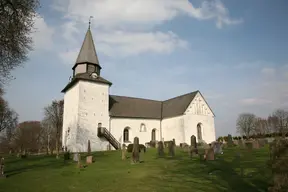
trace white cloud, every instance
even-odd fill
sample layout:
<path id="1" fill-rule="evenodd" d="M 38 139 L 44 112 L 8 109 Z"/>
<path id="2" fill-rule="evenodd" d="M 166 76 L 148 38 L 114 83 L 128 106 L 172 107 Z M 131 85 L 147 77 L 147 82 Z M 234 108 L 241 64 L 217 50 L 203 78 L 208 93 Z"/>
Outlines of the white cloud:
<path id="1" fill-rule="evenodd" d="M 34 27 L 35 29 L 33 33 L 32 32 L 33 46 L 34 50 L 36 51 L 40 49 L 45 50 L 50 50 L 53 46 L 53 42 L 52 38 L 54 33 L 54 28 L 48 26 L 43 17 L 37 15 L 34 20 L 35 22 Z"/>
<path id="2" fill-rule="evenodd" d="M 272 103 L 272 101 L 266 99 L 258 98 L 247 98 L 242 100 L 239 102 L 245 105 L 262 105 Z"/>
<path id="3" fill-rule="evenodd" d="M 262 68 L 261 73 L 266 76 L 274 76 L 276 71 L 274 68 L 264 67 L 266 68 Z"/>
<path id="4" fill-rule="evenodd" d="M 62 36 L 68 41 L 72 44 L 74 44 L 78 41 L 74 38 L 74 35 L 79 33 L 79 31 L 77 27 L 76 26 L 76 22 L 72 21 L 67 21 L 69 22 L 64 23 L 62 27 L 63 32 Z"/>
<path id="5" fill-rule="evenodd" d="M 77 49 L 67 50 L 67 51 L 59 53 L 59 56 L 65 65 L 73 65 L 75 63 L 77 56 L 79 52 L 79 48 Z"/>
<path id="6" fill-rule="evenodd" d="M 101 52 L 109 56 L 123 56 L 136 55 L 147 52 L 162 53 L 170 53 L 179 48 L 186 48 L 188 43 L 172 32 L 160 31 L 155 31 L 153 27 L 162 23 L 173 19 L 178 16 L 186 15 L 199 20 L 215 20 L 217 27 L 220 28 L 225 25 L 239 24 L 241 20 L 235 20 L 230 18 L 228 10 L 220 0 L 206 1 L 202 2 L 201 7 L 196 7 L 187 0 L 108 0 L 66 0 L 62 1 L 54 1 L 53 9 L 62 12 L 67 23 L 62 26 L 64 30 L 62 36 L 66 39 L 68 44 L 76 45 L 75 43 L 83 40 L 83 37 L 77 36 L 79 29 L 87 28 L 89 16 L 93 16 L 92 25 L 92 29 L 95 30 L 96 47 L 97 51 Z M 66 54 L 63 52 L 62 57 Z"/>
<path id="7" fill-rule="evenodd" d="M 95 25 L 99 26 L 112 27 L 119 26 L 126 24 L 142 25 L 146 23 L 151 23 L 158 24 L 172 19 L 177 16 L 184 14 L 197 19 L 202 20 L 215 19 L 217 27 L 221 28 L 224 24 L 229 25 L 241 23 L 242 19 L 231 19 L 229 16 L 229 11 L 220 0 L 203 1 L 200 7 L 195 7 L 192 3 L 187 0 L 110 0 L 67 0 L 65 1 L 55 1 L 53 6 L 56 10 L 64 12 L 67 18 L 73 18 L 73 19 L 86 24 L 90 15 L 94 16 L 95 21 Z"/>
<path id="8" fill-rule="evenodd" d="M 177 35 L 172 32 L 162 33 L 164 32 L 136 32 L 114 31 L 116 32 L 104 33 L 98 34 L 96 42 L 98 51 L 102 52 L 110 56 L 114 55 L 121 56 L 136 55 L 140 53 L 150 52 L 159 53 L 169 53 L 173 51 L 178 47 L 183 48 L 187 47 L 187 42 L 180 39 Z"/>

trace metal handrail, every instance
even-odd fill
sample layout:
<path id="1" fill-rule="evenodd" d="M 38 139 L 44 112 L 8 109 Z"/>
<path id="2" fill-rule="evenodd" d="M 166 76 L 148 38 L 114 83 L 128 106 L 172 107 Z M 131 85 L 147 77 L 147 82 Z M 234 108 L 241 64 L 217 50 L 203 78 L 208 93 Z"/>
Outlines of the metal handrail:
<path id="1" fill-rule="evenodd" d="M 99 127 L 98 130 L 98 134 L 99 136 L 104 135 L 105 138 L 110 141 L 110 142 L 113 146 L 114 147 L 117 149 L 121 148 L 121 145 L 109 131 L 104 127 Z"/>

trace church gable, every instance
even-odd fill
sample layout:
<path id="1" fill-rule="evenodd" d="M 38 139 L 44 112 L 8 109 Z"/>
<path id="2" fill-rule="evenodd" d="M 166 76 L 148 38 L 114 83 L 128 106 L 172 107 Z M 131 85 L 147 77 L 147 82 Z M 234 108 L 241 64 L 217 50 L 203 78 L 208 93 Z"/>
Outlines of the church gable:
<path id="1" fill-rule="evenodd" d="M 198 92 L 199 91 L 197 91 L 186 94 L 161 102 L 163 103 L 162 109 L 163 115 L 162 113 L 162 118 L 169 118 L 178 116 L 183 115 L 185 111 Z"/>
<path id="2" fill-rule="evenodd" d="M 194 98 L 187 108 L 185 112 L 185 114 L 205 115 L 206 116 L 215 116 L 212 110 L 209 106 L 208 104 L 200 92 L 198 92 L 195 96 Z"/>

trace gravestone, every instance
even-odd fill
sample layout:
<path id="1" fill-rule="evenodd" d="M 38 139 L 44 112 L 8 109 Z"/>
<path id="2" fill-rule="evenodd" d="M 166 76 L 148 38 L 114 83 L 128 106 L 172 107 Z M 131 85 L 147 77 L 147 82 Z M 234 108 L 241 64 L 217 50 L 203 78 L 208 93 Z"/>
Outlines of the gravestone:
<path id="1" fill-rule="evenodd" d="M 244 147 L 244 143 L 242 139 L 239 139 L 238 142 L 239 147 L 243 148 Z"/>
<path id="2" fill-rule="evenodd" d="M 158 151 L 158 155 L 159 157 L 163 157 L 165 155 L 164 150 L 164 145 L 162 141 L 158 142 L 158 149 L 157 147 Z"/>
<path id="3" fill-rule="evenodd" d="M 206 150 L 206 160 L 214 160 L 215 158 L 215 156 L 213 148 L 212 147 Z"/>
<path id="4" fill-rule="evenodd" d="M 0 160 L 0 178 L 6 178 L 5 174 L 4 173 L 4 158 L 1 157 Z"/>
<path id="5" fill-rule="evenodd" d="M 86 163 L 89 164 L 93 163 L 93 156 L 87 156 L 86 159 Z"/>
<path id="6" fill-rule="evenodd" d="M 233 147 L 234 145 L 232 138 L 233 137 L 229 134 L 228 133 L 227 143 L 228 147 Z"/>
<path id="7" fill-rule="evenodd" d="M 80 168 L 82 167 L 81 162 L 81 156 L 78 152 L 77 157 L 78 161 L 77 162 L 77 167 Z"/>
<path id="8" fill-rule="evenodd" d="M 248 150 L 252 150 L 253 148 L 253 143 L 251 141 L 247 141 L 245 142 L 245 146 Z"/>
<path id="9" fill-rule="evenodd" d="M 190 139 L 190 146 L 193 148 L 197 148 L 196 136 L 192 135 Z"/>
<path id="10" fill-rule="evenodd" d="M 196 141 L 196 136 L 192 135 L 190 139 L 190 151 L 189 149 L 190 158 L 194 157 L 193 156 L 193 154 L 198 154 L 197 142 Z"/>
<path id="11" fill-rule="evenodd" d="M 91 147 L 90 140 L 88 140 L 87 152 L 88 156 L 86 158 L 86 163 L 89 164 L 93 163 L 93 156 L 91 154 Z"/>
<path id="12" fill-rule="evenodd" d="M 135 137 L 134 140 L 132 152 L 132 162 L 135 163 L 139 163 L 140 159 L 140 155 L 139 150 L 140 152 L 139 145 L 139 138 L 137 137 Z"/>
<path id="13" fill-rule="evenodd" d="M 159 144 L 158 142 L 155 142 L 155 148 L 158 148 Z"/>
<path id="14" fill-rule="evenodd" d="M 252 143 L 253 149 L 259 149 L 260 148 L 259 143 L 259 141 L 257 140 L 253 140 Z"/>
<path id="15" fill-rule="evenodd" d="M 185 143 L 184 142 L 181 146 L 181 147 L 183 150 L 183 152 L 187 152 L 190 153 L 189 150 L 189 145 Z"/>
<path id="16" fill-rule="evenodd" d="M 173 141 L 171 141 L 168 143 L 168 147 L 169 155 L 170 156 L 174 157 L 175 155 L 175 146 Z"/>
<path id="17" fill-rule="evenodd" d="M 78 162 L 78 153 L 74 153 L 73 156 L 73 160 L 74 162 Z"/>
<path id="18" fill-rule="evenodd" d="M 213 145 L 214 154 L 223 154 L 222 147 L 220 143 L 219 142 L 215 142 Z"/>
<path id="19" fill-rule="evenodd" d="M 125 160 L 126 158 L 126 145 L 124 143 L 122 146 L 122 160 Z"/>
<path id="20" fill-rule="evenodd" d="M 260 146 L 261 148 L 265 146 L 267 143 L 266 144 L 266 139 L 260 139 L 258 140 L 259 144 L 259 148 Z"/>
<path id="21" fill-rule="evenodd" d="M 172 141 L 173 141 L 173 145 L 176 146 L 176 142 L 174 138 Z"/>

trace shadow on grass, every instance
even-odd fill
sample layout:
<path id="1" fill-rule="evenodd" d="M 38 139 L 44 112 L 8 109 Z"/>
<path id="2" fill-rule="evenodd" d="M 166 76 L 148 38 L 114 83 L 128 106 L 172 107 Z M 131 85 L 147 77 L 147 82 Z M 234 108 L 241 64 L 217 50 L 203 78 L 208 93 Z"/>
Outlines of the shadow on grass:
<path id="1" fill-rule="evenodd" d="M 62 159 L 55 159 L 55 157 L 52 159 L 51 157 L 47 157 L 41 156 L 43 157 L 36 157 L 24 159 L 17 159 L 10 161 L 6 163 L 5 173 L 7 177 L 11 177 L 31 170 L 48 169 L 58 169 L 69 165 L 72 164 L 72 161 L 65 161 Z"/>
<path id="2" fill-rule="evenodd" d="M 186 187 L 191 187 L 191 189 L 203 191 L 216 191 L 251 192 L 258 192 L 267 191 L 268 185 L 268 179 L 261 168 L 253 172 L 253 176 L 248 177 L 240 173 L 236 172 L 235 168 L 238 168 L 236 163 L 226 161 L 222 159 L 218 159 L 214 161 L 205 161 L 200 162 L 199 158 L 195 158 L 192 160 L 184 159 L 176 162 L 173 169 L 164 169 L 163 171 L 165 183 L 168 183 L 172 185 L 178 185 L 175 183 L 185 183 Z M 210 187 L 213 186 L 213 188 Z"/>

